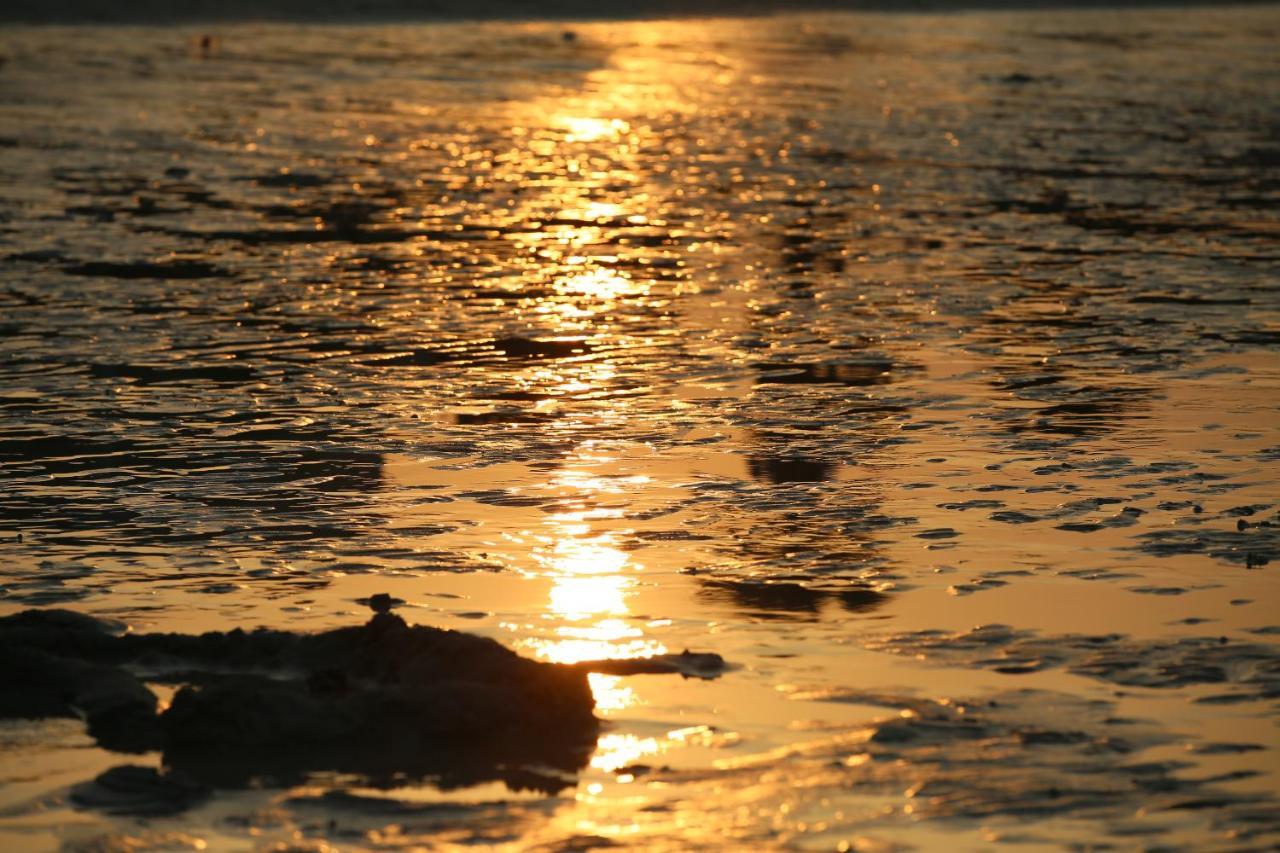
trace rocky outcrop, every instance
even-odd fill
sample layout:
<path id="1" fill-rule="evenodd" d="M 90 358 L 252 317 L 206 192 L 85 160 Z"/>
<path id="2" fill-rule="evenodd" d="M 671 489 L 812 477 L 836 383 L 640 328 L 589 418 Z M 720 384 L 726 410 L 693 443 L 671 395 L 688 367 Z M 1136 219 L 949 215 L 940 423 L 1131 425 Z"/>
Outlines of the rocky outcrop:
<path id="1" fill-rule="evenodd" d="M 583 767 L 600 730 L 585 670 L 526 659 L 490 639 L 408 623 L 390 612 L 377 612 L 367 624 L 312 635 L 268 630 L 175 634 L 115 634 L 106 623 L 64 610 L 35 610 L 0 619 L 0 674 L 8 688 L 0 693 L 0 718 L 82 717 L 102 747 L 129 752 L 164 750 L 166 765 L 214 785 L 238 785 L 266 776 L 288 782 L 320 769 L 363 773 L 374 779 L 406 774 L 431 777 L 448 785 L 502 778 L 521 786 L 548 784 L 546 776 L 532 782 L 519 766 L 533 764 L 569 772 Z M 163 712 L 145 682 L 182 684 Z"/>

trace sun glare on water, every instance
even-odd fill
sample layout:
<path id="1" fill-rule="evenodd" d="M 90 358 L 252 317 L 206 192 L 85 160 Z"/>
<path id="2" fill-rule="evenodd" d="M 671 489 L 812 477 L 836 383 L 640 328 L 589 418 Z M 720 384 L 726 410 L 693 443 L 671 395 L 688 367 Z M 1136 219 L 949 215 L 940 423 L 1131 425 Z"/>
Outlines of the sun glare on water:
<path id="1" fill-rule="evenodd" d="M 565 130 L 565 142 L 594 142 L 604 140 L 616 140 L 630 131 L 630 124 L 622 119 L 585 116 L 561 116 L 555 120 L 554 125 Z"/>

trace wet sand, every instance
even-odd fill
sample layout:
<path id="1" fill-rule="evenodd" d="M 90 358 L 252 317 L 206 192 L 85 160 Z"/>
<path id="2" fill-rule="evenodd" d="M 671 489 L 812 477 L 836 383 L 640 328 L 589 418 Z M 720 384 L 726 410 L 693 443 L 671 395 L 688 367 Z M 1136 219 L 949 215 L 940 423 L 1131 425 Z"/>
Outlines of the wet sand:
<path id="1" fill-rule="evenodd" d="M 453 785 L 446 770 L 393 781 L 340 766 L 286 779 L 271 762 L 159 817 L 145 807 L 152 775 L 118 766 L 161 767 L 160 751 L 127 756 L 99 748 L 75 719 L 0 723 L 0 845 L 8 849 L 193 849 L 458 847 L 709 849 L 1266 849 L 1280 842 L 1277 751 L 1280 396 L 1275 42 L 1280 12 L 1242 8 L 1101 13 L 845 14 L 598 24 L 512 23 L 381 26 L 230 25 L 199 28 L 8 27 L 0 35 L 0 615 L 56 606 L 127 624 L 133 631 L 332 630 L 364 620 L 370 595 L 395 595 L 405 621 L 489 636 L 526 656 L 560 663 L 709 650 L 734 665 L 717 679 L 591 674 L 602 729 L 592 757 L 550 793 L 501 780 Z"/>

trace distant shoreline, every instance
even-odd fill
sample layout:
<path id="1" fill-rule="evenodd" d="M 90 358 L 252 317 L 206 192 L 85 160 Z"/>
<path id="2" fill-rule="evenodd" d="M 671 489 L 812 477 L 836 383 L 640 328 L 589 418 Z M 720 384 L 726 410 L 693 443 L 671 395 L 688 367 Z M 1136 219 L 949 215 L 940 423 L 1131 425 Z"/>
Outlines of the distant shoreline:
<path id="1" fill-rule="evenodd" d="M 187 0 L 177 10 L 171 0 L 64 0 L 54 3 L 43 0 L 9 0 L 0 6 L 0 21 L 7 24 L 88 25 L 171 25 L 213 23 L 336 23 L 558 20 L 597 21 L 717 16 L 750 17 L 800 12 L 945 13 L 1039 11 L 1111 11 L 1200 8 L 1227 11 L 1233 7 L 1280 5 L 1280 0 L 1231 0 L 1226 5 L 1204 0 L 1012 0 L 801 0 L 784 4 L 767 0 L 732 2 L 725 0 L 634 0 L 625 3 L 607 0 L 546 0 L 540 3 L 517 0 L 356 0 L 346 3 L 311 0 Z"/>

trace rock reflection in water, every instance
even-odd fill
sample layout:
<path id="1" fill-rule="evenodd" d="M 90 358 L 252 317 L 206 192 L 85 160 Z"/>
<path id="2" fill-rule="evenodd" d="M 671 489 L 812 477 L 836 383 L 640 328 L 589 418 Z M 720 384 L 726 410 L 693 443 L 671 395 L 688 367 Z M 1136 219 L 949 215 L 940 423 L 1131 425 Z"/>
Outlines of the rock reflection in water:
<path id="1" fill-rule="evenodd" d="M 376 743 L 292 746 L 269 750 L 245 748 L 204 749 L 194 746 L 170 749 L 163 753 L 164 766 L 176 777 L 216 789 L 240 789 L 254 787 L 286 788 L 301 785 L 323 773 L 349 774 L 362 786 L 386 790 L 425 785 L 445 792 L 499 782 L 513 792 L 528 791 L 552 795 L 578 784 L 577 773 L 586 768 L 595 746 L 567 739 L 542 741 L 531 739 L 518 742 L 434 746 Z"/>

